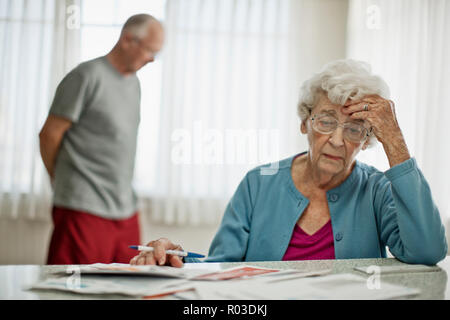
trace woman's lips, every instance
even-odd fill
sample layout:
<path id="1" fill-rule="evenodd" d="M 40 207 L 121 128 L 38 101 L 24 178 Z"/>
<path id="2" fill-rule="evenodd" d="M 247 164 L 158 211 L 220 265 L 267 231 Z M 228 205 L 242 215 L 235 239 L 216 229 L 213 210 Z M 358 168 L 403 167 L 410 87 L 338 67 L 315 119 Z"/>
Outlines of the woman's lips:
<path id="1" fill-rule="evenodd" d="M 342 158 L 342 157 L 330 155 L 331 154 L 323 154 L 328 158 L 334 160 L 341 160 Z"/>

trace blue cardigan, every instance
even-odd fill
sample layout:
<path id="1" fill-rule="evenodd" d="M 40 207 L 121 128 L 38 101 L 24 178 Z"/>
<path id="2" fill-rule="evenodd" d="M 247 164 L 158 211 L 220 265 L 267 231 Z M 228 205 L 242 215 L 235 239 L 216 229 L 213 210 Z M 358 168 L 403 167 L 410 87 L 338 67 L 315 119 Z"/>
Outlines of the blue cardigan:
<path id="1" fill-rule="evenodd" d="M 357 161 L 352 173 L 341 185 L 327 192 L 328 201 L 334 238 L 335 259 L 362 258 L 379 258 L 386 257 L 386 245 L 397 259 L 407 263 L 434 265 L 443 259 L 448 251 L 444 228 L 441 222 L 439 211 L 433 201 L 429 186 L 418 167 L 415 159 L 412 158 L 383 172 Z M 288 246 L 295 226 L 310 201 L 301 194 L 295 186 L 291 176 L 293 156 L 278 163 L 278 168 L 271 175 L 260 173 L 268 167 L 261 166 L 249 171 L 239 185 L 227 207 L 218 231 L 212 242 L 206 262 L 261 261 L 281 261 Z M 196 262 L 196 259 L 186 259 L 186 262 Z"/>

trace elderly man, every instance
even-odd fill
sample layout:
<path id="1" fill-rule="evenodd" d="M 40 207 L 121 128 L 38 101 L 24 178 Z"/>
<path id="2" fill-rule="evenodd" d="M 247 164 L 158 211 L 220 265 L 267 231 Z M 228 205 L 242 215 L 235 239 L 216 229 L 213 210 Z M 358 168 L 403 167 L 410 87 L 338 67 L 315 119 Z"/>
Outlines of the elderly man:
<path id="1" fill-rule="evenodd" d="M 161 23 L 148 14 L 139 14 L 129 18 L 123 27 L 119 40 L 112 50 L 107 55 L 82 63 L 69 73 L 58 86 L 48 117 L 39 135 L 42 159 L 51 178 L 54 190 L 53 207 L 52 212 L 54 227 L 49 249 L 47 264 L 77 264 L 123 262 L 128 262 L 133 254 L 127 245 L 140 242 L 138 215 L 135 194 L 132 187 L 138 128 L 140 117 L 140 85 L 135 73 L 148 63 L 153 61 L 163 45 L 164 33 Z"/>

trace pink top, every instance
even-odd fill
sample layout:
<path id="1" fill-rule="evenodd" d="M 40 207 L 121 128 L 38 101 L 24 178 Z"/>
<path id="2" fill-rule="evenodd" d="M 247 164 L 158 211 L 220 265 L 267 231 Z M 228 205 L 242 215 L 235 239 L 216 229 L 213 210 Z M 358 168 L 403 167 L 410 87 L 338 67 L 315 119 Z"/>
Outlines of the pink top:
<path id="1" fill-rule="evenodd" d="M 331 220 L 328 221 L 328 222 L 312 235 L 309 235 L 302 230 L 298 224 L 295 225 L 291 240 L 282 260 L 284 261 L 289 260 L 310 260 L 331 259 L 335 259 L 334 244 Z"/>

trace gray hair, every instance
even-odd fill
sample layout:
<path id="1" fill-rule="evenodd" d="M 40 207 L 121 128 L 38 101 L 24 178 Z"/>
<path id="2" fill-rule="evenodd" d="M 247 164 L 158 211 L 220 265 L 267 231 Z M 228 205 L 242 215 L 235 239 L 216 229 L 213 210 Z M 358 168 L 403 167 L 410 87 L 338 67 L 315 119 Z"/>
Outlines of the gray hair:
<path id="1" fill-rule="evenodd" d="M 123 27 L 121 32 L 122 34 L 127 33 L 131 34 L 139 39 L 145 37 L 148 31 L 148 27 L 151 22 L 160 22 L 155 18 L 148 14 L 137 14 L 128 18 Z"/>
<path id="2" fill-rule="evenodd" d="M 316 105 L 321 95 L 326 94 L 328 98 L 333 104 L 344 105 L 348 99 L 355 100 L 361 99 L 365 96 L 375 94 L 389 100 L 390 93 L 389 89 L 385 81 L 379 76 L 372 74 L 370 65 L 366 62 L 349 59 L 344 59 L 331 62 L 325 65 L 320 72 L 315 74 L 309 79 L 304 82 L 301 88 L 300 98 L 297 107 L 297 112 L 303 123 L 311 114 L 311 111 Z M 376 138 L 372 135 L 369 142 L 369 146 L 373 146 L 376 142 Z"/>

